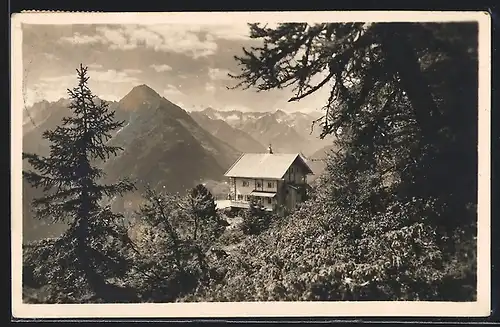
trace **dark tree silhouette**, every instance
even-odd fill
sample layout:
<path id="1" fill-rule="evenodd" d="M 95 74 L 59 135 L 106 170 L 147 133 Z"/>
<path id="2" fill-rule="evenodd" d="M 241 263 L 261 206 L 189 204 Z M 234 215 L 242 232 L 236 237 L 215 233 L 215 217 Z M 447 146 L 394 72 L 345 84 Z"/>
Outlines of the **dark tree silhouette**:
<path id="1" fill-rule="evenodd" d="M 475 238 L 477 184 L 477 23 L 420 24 L 354 23 L 312 25 L 290 22 L 271 29 L 257 24 L 250 24 L 252 37 L 263 41 L 262 46 L 252 48 L 236 58 L 242 69 L 242 73 L 233 77 L 240 81 L 234 88 L 256 88 L 260 91 L 290 87 L 296 93 L 289 101 L 297 101 L 308 96 L 316 96 L 319 89 L 327 87 L 331 94 L 325 101 L 325 114 L 320 121 L 324 135 L 336 134 L 339 151 L 330 155 L 325 172 L 310 200 L 268 232 L 246 239 L 237 256 L 225 264 L 229 267 L 221 283 L 200 293 L 199 297 L 216 301 L 247 300 L 428 300 L 469 301 L 475 299 L 476 279 L 476 245 Z"/>
<path id="2" fill-rule="evenodd" d="M 194 240 L 198 240 L 202 239 L 206 241 L 210 242 L 217 238 L 224 230 L 228 223 L 225 220 L 221 219 L 217 212 L 215 200 L 213 196 L 207 188 L 203 184 L 199 184 L 192 188 L 186 198 L 186 208 L 193 220 L 193 229 L 192 236 Z"/>
<path id="3" fill-rule="evenodd" d="M 133 228 L 135 232 L 134 241 L 136 250 L 132 256 L 136 266 L 137 272 L 131 283 L 143 297 L 153 301 L 168 302 L 173 301 L 181 294 L 191 289 L 196 281 L 195 277 L 190 266 L 189 244 L 186 243 L 178 227 L 179 218 L 181 214 L 179 203 L 180 199 L 174 195 L 158 193 L 148 186 L 144 194 L 145 202 L 137 213 L 139 219 Z"/>
<path id="4" fill-rule="evenodd" d="M 243 72 L 233 77 L 240 81 L 234 88 L 256 88 L 260 91 L 290 87 L 296 94 L 288 101 L 298 101 L 313 94 L 321 88 L 329 88 L 330 96 L 325 100 L 324 115 L 319 122 L 322 126 L 323 135 L 338 134 L 345 170 L 337 168 L 340 180 L 336 183 L 345 183 L 355 175 L 376 173 L 379 184 L 388 179 L 399 183 L 390 191 L 406 202 L 415 197 L 435 200 L 441 212 L 431 220 L 444 232 L 454 228 L 474 225 L 476 218 L 475 208 L 477 193 L 477 23 L 422 24 L 412 23 L 350 23 L 324 24 L 286 23 L 272 29 L 258 24 L 250 24 L 251 37 L 264 41 L 262 46 L 244 50 L 244 55 L 235 57 Z"/>
<path id="5" fill-rule="evenodd" d="M 145 194 L 145 201 L 138 213 L 140 220 L 135 228 L 138 232 L 135 242 L 138 250 L 133 256 L 139 271 L 137 277 L 132 282 L 143 296 L 153 301 L 170 302 L 193 291 L 200 282 L 209 282 L 211 275 L 211 268 L 207 260 L 207 253 L 213 246 L 216 240 L 225 229 L 227 222 L 220 218 L 215 208 L 214 196 L 201 184 L 193 188 L 186 197 L 175 195 L 159 193 L 148 187 Z"/>
<path id="6" fill-rule="evenodd" d="M 209 268 L 206 262 L 206 253 L 211 248 L 214 243 L 222 234 L 228 225 L 227 221 L 221 218 L 217 212 L 215 200 L 213 196 L 207 188 L 203 184 L 199 184 L 192 188 L 185 198 L 184 209 L 188 219 L 192 221 L 191 232 L 189 236 L 192 240 L 193 244 L 192 248 L 197 259 L 204 278 L 208 277 L 208 272 Z"/>
<path id="7" fill-rule="evenodd" d="M 53 244 L 51 253 L 46 253 L 39 263 L 51 283 L 59 285 L 61 292 L 76 297 L 85 289 L 91 289 L 98 299 L 105 299 L 110 293 L 106 279 L 124 273 L 127 268 L 127 260 L 123 253 L 128 238 L 122 215 L 113 213 L 104 201 L 132 190 L 134 186 L 130 182 L 122 181 L 108 185 L 98 183 L 104 173 L 94 162 L 104 161 L 112 155 L 116 155 L 121 148 L 107 145 L 111 132 L 123 126 L 123 122 L 114 121 L 114 112 L 108 110 L 107 104 L 102 101 L 97 102 L 88 86 L 87 68 L 81 65 L 77 70 L 78 86 L 68 90 L 71 101 L 69 108 L 71 115 L 63 119 L 62 124 L 53 130 L 44 132 L 43 137 L 51 142 L 50 153 L 46 158 L 33 154 L 22 154 L 35 170 L 23 171 L 23 177 L 34 187 L 43 189 L 48 194 L 33 201 L 36 217 L 52 222 L 66 222 L 70 228 Z M 85 282 L 88 287 L 81 287 Z"/>

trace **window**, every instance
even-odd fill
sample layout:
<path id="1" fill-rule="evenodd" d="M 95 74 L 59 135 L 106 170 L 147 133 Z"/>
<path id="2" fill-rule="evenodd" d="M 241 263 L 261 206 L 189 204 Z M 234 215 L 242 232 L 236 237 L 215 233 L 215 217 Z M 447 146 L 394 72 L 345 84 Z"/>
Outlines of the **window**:
<path id="1" fill-rule="evenodd" d="M 249 186 L 249 182 L 247 181 L 243 181 L 242 184 L 242 186 L 247 187 Z"/>
<path id="2" fill-rule="evenodd" d="M 273 182 L 268 182 L 267 185 L 268 188 L 273 188 L 274 187 Z"/>
<path id="3" fill-rule="evenodd" d="M 290 173 L 293 173 L 294 172 L 294 168 L 292 167 L 290 167 Z"/>
<path id="4" fill-rule="evenodd" d="M 269 204 L 273 203 L 272 202 L 272 198 L 267 198 L 268 205 Z"/>
<path id="5" fill-rule="evenodd" d="M 261 182 L 257 182 L 256 184 L 258 189 L 259 188 L 261 187 Z"/>
<path id="6" fill-rule="evenodd" d="M 240 194 L 238 194 L 237 197 L 238 200 L 242 200 L 243 196 Z"/>

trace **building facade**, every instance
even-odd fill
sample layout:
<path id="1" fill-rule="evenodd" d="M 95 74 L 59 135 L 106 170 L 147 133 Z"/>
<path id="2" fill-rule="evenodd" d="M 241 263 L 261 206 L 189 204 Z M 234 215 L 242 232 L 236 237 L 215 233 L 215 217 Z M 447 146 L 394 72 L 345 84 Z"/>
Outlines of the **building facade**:
<path id="1" fill-rule="evenodd" d="M 253 203 L 262 207 L 266 210 L 276 212 L 282 210 L 291 211 L 301 202 L 305 200 L 307 186 L 307 176 L 312 172 L 305 159 L 299 154 L 291 154 L 273 153 L 270 148 L 268 153 L 248 153 L 241 156 L 225 174 L 229 179 L 230 191 L 228 197 L 230 201 L 230 206 L 236 208 L 247 208 Z"/>

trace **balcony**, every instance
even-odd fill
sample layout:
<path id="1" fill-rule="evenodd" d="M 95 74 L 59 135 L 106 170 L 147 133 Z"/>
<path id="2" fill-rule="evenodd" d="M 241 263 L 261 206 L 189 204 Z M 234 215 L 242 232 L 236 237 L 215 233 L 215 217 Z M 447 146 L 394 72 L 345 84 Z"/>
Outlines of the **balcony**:
<path id="1" fill-rule="evenodd" d="M 217 209 L 233 208 L 248 209 L 250 205 L 250 201 L 238 200 L 218 200 L 217 199 L 216 204 Z M 269 211 L 273 211 L 272 205 L 264 205 L 260 204 L 264 209 L 264 210 Z M 259 204 L 258 202 L 257 205 L 259 205 Z"/>
<path id="2" fill-rule="evenodd" d="M 249 203 L 251 202 L 240 200 L 218 200 L 217 199 L 216 204 L 217 209 L 222 209 L 231 207 L 240 208 L 246 209 L 249 208 Z"/>
<path id="3" fill-rule="evenodd" d="M 250 204 L 250 202 L 249 201 L 237 200 L 228 200 L 230 201 L 230 205 L 231 207 L 242 208 L 246 209 L 249 208 Z"/>

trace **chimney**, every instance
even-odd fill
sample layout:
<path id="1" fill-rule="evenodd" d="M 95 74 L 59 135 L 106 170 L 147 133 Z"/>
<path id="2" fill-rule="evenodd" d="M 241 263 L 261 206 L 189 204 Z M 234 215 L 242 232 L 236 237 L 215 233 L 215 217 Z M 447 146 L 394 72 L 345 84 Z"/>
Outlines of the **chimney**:
<path id="1" fill-rule="evenodd" d="M 273 154 L 273 150 L 272 149 L 271 144 L 269 144 L 268 151 L 269 154 Z"/>

